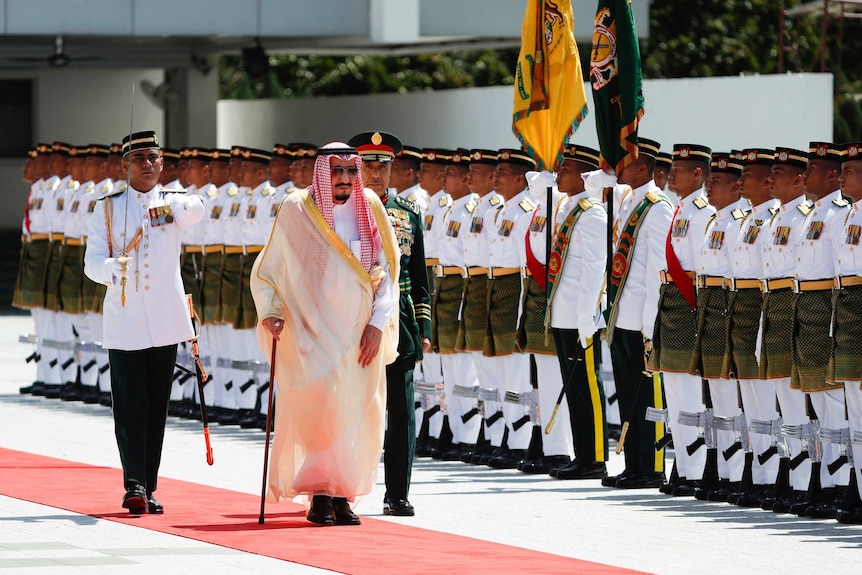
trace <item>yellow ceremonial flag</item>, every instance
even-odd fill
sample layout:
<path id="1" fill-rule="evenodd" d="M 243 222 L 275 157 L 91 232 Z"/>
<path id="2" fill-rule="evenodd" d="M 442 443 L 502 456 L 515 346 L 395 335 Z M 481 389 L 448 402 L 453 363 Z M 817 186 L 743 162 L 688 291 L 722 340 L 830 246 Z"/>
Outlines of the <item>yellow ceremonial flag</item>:
<path id="1" fill-rule="evenodd" d="M 561 157 L 561 151 L 568 138 L 578 127 L 588 112 L 579 56 L 573 33 L 574 28 L 572 7 L 569 0 L 528 0 L 522 28 L 520 53 L 515 74 L 513 130 L 527 152 L 531 154 L 541 169 L 553 170 Z"/>

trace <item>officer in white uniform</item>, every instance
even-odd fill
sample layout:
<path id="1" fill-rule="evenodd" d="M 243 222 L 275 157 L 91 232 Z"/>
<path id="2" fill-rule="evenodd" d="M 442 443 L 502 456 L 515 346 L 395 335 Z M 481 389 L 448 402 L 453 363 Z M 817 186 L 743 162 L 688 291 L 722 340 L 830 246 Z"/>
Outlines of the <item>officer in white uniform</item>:
<path id="1" fill-rule="evenodd" d="M 200 198 L 179 193 L 163 193 L 157 183 L 162 163 L 155 131 L 132 133 L 124 139 L 124 166 L 130 175 L 128 190 L 105 197 L 96 208 L 91 220 L 85 259 L 85 273 L 93 280 L 108 286 L 104 307 L 104 347 L 108 349 L 111 366 L 114 423 L 124 474 L 125 494 L 122 505 L 135 514 L 164 511 L 152 495 L 156 489 L 171 383 L 178 343 L 193 337 L 193 331 L 180 275 L 179 259 L 183 229 L 202 219 L 203 207 Z"/>

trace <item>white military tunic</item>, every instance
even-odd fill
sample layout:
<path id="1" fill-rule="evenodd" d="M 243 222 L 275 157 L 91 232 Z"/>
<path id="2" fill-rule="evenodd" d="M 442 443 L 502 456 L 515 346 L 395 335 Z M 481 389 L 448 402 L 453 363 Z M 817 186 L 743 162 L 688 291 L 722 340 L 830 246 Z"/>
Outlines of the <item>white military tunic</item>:
<path id="1" fill-rule="evenodd" d="M 164 193 L 157 184 L 150 192 L 141 192 L 128 187 L 124 193 L 111 196 L 100 201 L 91 218 L 85 261 L 85 274 L 93 280 L 108 286 L 103 309 L 104 319 L 103 348 L 130 351 L 171 345 L 194 337 L 178 265 L 183 229 L 198 222 L 203 214 L 203 205 L 200 197 L 177 193 Z M 130 249 L 124 307 L 121 303 L 121 278 L 115 273 L 113 259 L 120 255 L 125 244 L 132 244 L 137 233 L 141 234 L 138 247 Z M 109 207 L 112 231 L 109 248 L 105 205 Z"/>

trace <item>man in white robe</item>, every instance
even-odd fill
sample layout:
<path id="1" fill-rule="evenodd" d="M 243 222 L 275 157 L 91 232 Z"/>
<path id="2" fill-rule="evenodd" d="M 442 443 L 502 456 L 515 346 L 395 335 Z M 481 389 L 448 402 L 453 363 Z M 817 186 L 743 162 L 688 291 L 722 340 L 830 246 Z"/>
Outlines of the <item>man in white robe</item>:
<path id="1" fill-rule="evenodd" d="M 252 269 L 251 287 L 259 318 L 258 339 L 268 358 L 275 344 L 276 426 L 268 484 L 271 498 L 306 496 L 312 501 L 306 518 L 317 524 L 359 525 L 360 521 L 348 503 L 373 488 L 382 451 L 386 398 L 385 365 L 397 358 L 399 250 L 383 205 L 373 191 L 364 189 L 359 171 L 360 159 L 355 149 L 336 142 L 318 150 L 312 185 L 284 198 L 268 242 Z"/>

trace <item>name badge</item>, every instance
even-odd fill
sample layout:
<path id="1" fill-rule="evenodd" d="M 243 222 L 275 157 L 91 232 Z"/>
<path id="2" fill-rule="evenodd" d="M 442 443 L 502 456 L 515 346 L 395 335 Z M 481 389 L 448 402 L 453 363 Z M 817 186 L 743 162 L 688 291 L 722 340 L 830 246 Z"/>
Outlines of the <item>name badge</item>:
<path id="1" fill-rule="evenodd" d="M 150 223 L 151 227 L 156 227 L 168 224 L 173 223 L 174 219 L 170 205 L 166 205 L 148 208 Z"/>
<path id="2" fill-rule="evenodd" d="M 813 240 L 818 240 L 822 232 L 823 226 L 823 221 L 812 221 L 806 233 L 806 239 Z"/>
<path id="3" fill-rule="evenodd" d="M 777 226 L 775 232 L 773 236 L 773 245 L 786 246 L 788 243 L 790 228 L 789 226 Z"/>

